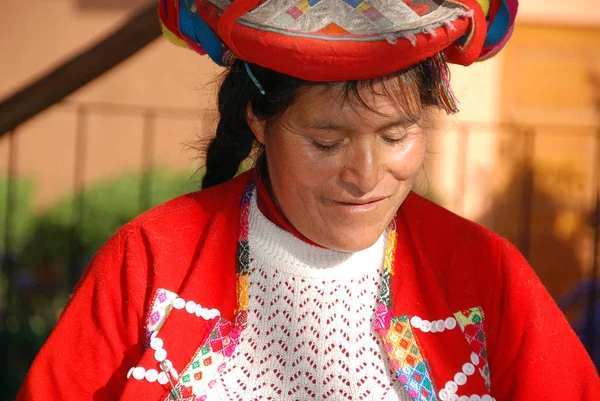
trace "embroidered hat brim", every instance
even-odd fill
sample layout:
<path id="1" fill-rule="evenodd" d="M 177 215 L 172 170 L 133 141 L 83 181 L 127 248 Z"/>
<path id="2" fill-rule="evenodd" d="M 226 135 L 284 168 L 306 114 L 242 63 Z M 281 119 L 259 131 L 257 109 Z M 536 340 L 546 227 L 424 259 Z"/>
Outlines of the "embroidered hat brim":
<path id="1" fill-rule="evenodd" d="M 485 51 L 487 55 L 494 54 L 503 46 L 511 32 L 517 4 L 515 0 L 276 0 L 183 0 L 161 0 L 159 12 L 165 31 L 169 33 L 172 41 L 184 44 L 202 54 L 207 53 L 219 65 L 232 53 L 235 57 L 296 77 L 313 81 L 337 81 L 374 78 L 404 69 L 443 51 L 449 62 L 468 65 L 479 59 Z M 488 38 L 488 28 L 496 15 L 502 15 L 503 22 L 495 25 L 493 44 Z"/>

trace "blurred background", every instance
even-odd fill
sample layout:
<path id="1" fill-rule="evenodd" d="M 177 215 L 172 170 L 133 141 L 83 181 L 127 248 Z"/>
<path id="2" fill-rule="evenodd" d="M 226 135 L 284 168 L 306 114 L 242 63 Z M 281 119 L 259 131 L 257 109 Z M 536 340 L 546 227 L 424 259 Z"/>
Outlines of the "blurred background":
<path id="1" fill-rule="evenodd" d="M 34 356 L 56 322 L 69 295 L 92 256 L 118 227 L 145 210 L 176 196 L 199 189 L 203 161 L 194 146 L 197 139 L 206 138 L 215 122 L 214 106 L 215 82 L 219 70 L 207 58 L 173 46 L 161 37 L 153 0 L 28 0 L 3 0 L 0 20 L 0 336 L 2 399 L 12 400 Z M 428 165 L 418 190 L 454 212 L 485 225 L 511 240 L 526 256 L 600 367 L 600 312 L 598 284 L 600 206 L 600 8 L 590 0 L 557 1 L 522 1 L 521 5 L 514 37 L 505 50 L 493 59 L 469 68 L 452 66 L 454 90 L 461 103 L 459 116 L 440 116 L 433 128 Z"/>

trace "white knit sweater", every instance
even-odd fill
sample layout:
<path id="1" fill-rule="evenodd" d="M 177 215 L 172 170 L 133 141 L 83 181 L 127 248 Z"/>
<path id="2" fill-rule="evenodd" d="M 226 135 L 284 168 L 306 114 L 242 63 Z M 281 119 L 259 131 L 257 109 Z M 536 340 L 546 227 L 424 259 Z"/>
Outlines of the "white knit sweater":
<path id="1" fill-rule="evenodd" d="M 407 393 L 395 378 L 377 334 L 372 328 L 381 278 L 386 237 L 385 233 L 371 248 L 353 254 L 332 251 L 311 246 L 274 225 L 259 211 L 254 195 L 249 214 L 250 276 L 248 322 L 237 348 L 207 396 L 206 401 L 273 400 L 361 400 L 386 401 L 409 400 Z"/>

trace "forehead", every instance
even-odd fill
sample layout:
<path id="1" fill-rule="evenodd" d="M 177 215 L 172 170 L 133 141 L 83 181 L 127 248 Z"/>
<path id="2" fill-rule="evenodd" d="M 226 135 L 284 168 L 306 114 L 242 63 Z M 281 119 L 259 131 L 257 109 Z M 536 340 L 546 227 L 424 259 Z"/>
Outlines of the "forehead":
<path id="1" fill-rule="evenodd" d="M 392 119 L 396 120 L 404 118 L 408 120 L 419 120 L 422 110 L 417 89 L 393 83 L 380 82 L 372 85 L 359 85 L 355 88 L 348 88 L 344 83 L 329 85 L 319 85 L 303 88 L 299 93 L 294 103 L 286 112 L 288 118 L 292 118 L 300 123 L 309 124 L 333 122 L 360 123 L 364 124 Z"/>

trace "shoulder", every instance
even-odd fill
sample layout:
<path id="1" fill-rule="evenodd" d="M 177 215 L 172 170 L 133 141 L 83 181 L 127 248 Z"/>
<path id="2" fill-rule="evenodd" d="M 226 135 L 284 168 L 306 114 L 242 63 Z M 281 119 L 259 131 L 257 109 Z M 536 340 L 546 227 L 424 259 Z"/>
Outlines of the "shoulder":
<path id="1" fill-rule="evenodd" d="M 197 261 L 199 249 L 208 243 L 226 240 L 235 244 L 239 221 L 239 204 L 250 178 L 250 174 L 243 174 L 220 185 L 178 197 L 142 214 L 120 228 L 98 252 L 92 263 L 96 275 L 107 275 L 109 269 L 114 274 L 125 269 L 140 278 L 146 276 L 149 281 L 155 281 L 154 286 L 177 287 Z"/>
<path id="2" fill-rule="evenodd" d="M 471 293 L 479 298 L 487 296 L 486 292 L 503 282 L 502 277 L 510 273 L 515 267 L 530 271 L 530 267 L 513 245 L 501 236 L 482 226 L 459 216 L 432 202 L 412 192 L 399 210 L 397 217 L 398 231 L 400 238 L 408 243 L 421 266 L 427 266 L 446 288 L 466 294 Z"/>
<path id="3" fill-rule="evenodd" d="M 419 237 L 424 241 L 423 245 L 441 245 L 457 247 L 467 246 L 474 247 L 508 242 L 502 237 L 490 230 L 472 221 L 466 219 L 451 212 L 439 205 L 415 193 L 410 193 L 398 212 L 398 218 L 405 222 L 406 228 Z"/>

